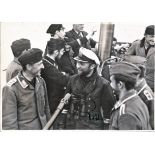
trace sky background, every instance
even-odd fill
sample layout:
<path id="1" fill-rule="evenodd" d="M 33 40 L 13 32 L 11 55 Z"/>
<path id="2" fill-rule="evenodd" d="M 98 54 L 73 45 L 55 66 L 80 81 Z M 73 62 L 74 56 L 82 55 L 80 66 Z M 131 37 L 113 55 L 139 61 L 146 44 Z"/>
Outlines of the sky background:
<path id="1" fill-rule="evenodd" d="M 1 24 L 1 80 L 2 86 L 6 83 L 5 80 L 6 71 L 4 71 L 7 67 L 9 63 L 13 60 L 13 55 L 10 46 L 12 43 L 14 41 L 21 38 L 26 38 L 30 40 L 31 42 L 31 47 L 34 48 L 39 48 L 44 51 L 46 46 L 47 41 L 50 39 L 50 35 L 46 33 L 46 31 L 51 23 L 52 22 L 5 22 Z M 143 37 L 144 31 L 146 26 L 152 24 L 150 23 L 127 23 L 123 22 L 125 23 L 114 23 L 115 25 L 114 31 L 114 35 L 120 43 L 121 42 L 132 42 L 137 39 L 141 39 Z M 84 30 L 88 32 L 88 33 L 93 29 L 97 30 L 97 31 L 93 37 L 94 40 L 98 41 L 99 39 L 100 23 L 96 23 L 90 22 L 92 23 L 84 23 Z M 66 32 L 72 29 L 72 23 L 61 23 L 64 25 L 65 29 Z"/>
<path id="2" fill-rule="evenodd" d="M 2 52 L 1 58 L 1 62 L 2 70 L 4 70 L 13 58 L 12 52 L 10 46 L 12 42 L 16 40 L 21 38 L 25 38 L 30 39 L 32 47 L 36 47 L 41 49 L 44 51 L 46 44 L 50 37 L 50 35 L 46 33 L 47 28 L 48 28 L 51 23 L 45 22 L 18 22 L 2 23 L 1 28 L 1 54 Z M 145 28 L 145 27 L 150 24 L 142 23 L 113 23 L 115 24 L 114 35 L 120 43 L 121 42 L 132 42 L 137 39 L 141 39 L 143 36 Z M 97 42 L 99 37 L 100 23 L 95 23 L 91 22 L 93 23 L 84 23 L 85 25 L 84 30 L 88 32 L 92 31 L 90 30 L 92 29 L 96 29 L 97 31 L 94 36 L 94 38 Z M 72 29 L 72 23 L 62 23 L 66 29 L 64 31 L 68 31 Z"/>

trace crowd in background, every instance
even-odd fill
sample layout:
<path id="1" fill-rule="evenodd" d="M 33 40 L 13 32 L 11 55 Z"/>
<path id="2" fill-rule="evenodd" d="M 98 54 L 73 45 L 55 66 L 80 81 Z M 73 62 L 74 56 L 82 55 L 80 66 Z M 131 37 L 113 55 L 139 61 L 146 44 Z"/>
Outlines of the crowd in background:
<path id="1" fill-rule="evenodd" d="M 48 29 L 47 32 L 51 37 L 46 46 L 45 51 L 35 48 L 31 48 L 31 43 L 29 39 L 20 39 L 12 42 L 11 48 L 14 56 L 14 60 L 9 65 L 6 72 L 6 79 L 7 83 L 2 92 L 2 126 L 4 130 L 10 129 L 31 130 L 36 130 L 43 129 L 58 108 L 58 105 L 64 100 L 65 104 L 49 129 L 67 129 L 120 130 L 147 130 L 154 129 L 154 63 L 155 59 L 154 32 L 155 26 L 151 25 L 147 27 L 144 33 L 144 38 L 137 40 L 132 43 L 119 43 L 115 37 L 112 38 L 111 50 L 108 58 L 102 62 L 98 54 L 98 42 L 92 39 L 95 31 L 88 33 L 84 31 L 84 24 L 73 24 L 73 29 L 65 33 L 64 28 L 62 24 L 51 24 Z M 68 94 L 70 94 L 68 99 Z"/>

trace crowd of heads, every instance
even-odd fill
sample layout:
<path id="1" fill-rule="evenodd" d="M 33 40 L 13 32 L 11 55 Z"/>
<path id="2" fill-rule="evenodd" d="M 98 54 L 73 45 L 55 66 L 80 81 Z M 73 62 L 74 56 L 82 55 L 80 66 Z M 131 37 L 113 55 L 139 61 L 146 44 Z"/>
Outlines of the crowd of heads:
<path id="1" fill-rule="evenodd" d="M 125 62 L 122 61 L 122 59 L 116 56 L 112 56 L 105 61 L 105 62 L 109 64 L 110 64 L 110 74 L 111 76 L 112 86 L 115 89 L 116 84 L 118 84 L 122 80 L 125 84 L 126 89 L 130 89 L 134 87 L 136 83 L 135 82 L 137 78 L 137 77 L 142 78 L 144 78 L 145 74 L 145 68 L 142 64 L 137 67 L 136 66 L 136 65 Z M 30 40 L 22 38 L 22 39 L 17 40 L 12 43 L 11 47 L 14 57 L 17 57 L 23 68 L 23 70 L 28 70 L 33 73 L 31 74 L 38 75 L 42 67 L 43 69 L 42 58 L 43 51 L 37 48 L 32 48 L 31 50 L 31 45 Z M 56 36 L 56 40 L 55 38 L 48 41 L 47 46 L 47 53 L 48 55 L 52 55 L 56 58 L 61 58 L 61 57 L 64 53 L 65 52 L 70 51 L 71 47 L 71 46 L 68 45 L 61 39 L 65 37 L 65 33 L 64 29 L 65 29 L 62 24 L 51 24 L 48 29 L 47 31 L 51 36 L 52 37 Z M 78 56 L 74 58 L 76 60 L 77 64 L 77 68 L 79 73 L 82 72 L 86 74 L 99 65 L 100 65 L 100 62 L 98 57 L 93 51 L 81 47 L 79 51 L 79 55 Z M 144 34 L 146 42 L 151 45 L 154 45 L 154 25 L 147 26 Z M 84 25 L 85 24 L 73 24 L 73 29 L 78 32 L 83 31 Z M 114 49 L 117 43 L 117 39 L 113 36 L 112 48 Z M 115 85 L 113 82 L 115 78 L 116 83 Z"/>

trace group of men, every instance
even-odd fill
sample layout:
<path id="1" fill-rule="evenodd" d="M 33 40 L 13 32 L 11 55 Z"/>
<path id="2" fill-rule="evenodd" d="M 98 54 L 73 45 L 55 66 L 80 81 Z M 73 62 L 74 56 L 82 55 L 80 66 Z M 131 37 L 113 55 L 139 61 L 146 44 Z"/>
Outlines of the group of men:
<path id="1" fill-rule="evenodd" d="M 70 98 L 67 100 L 65 105 L 56 119 L 53 125 L 50 129 L 71 129 L 116 130 L 147 130 L 154 129 L 154 97 L 153 92 L 147 83 L 145 76 L 145 65 L 140 61 L 137 63 L 130 61 L 129 54 L 124 57 L 124 61 L 111 63 L 109 68 L 110 78 L 108 81 L 98 73 L 98 68 L 101 63 L 95 48 L 96 42 L 92 38 L 94 31 L 89 34 L 83 30 L 84 26 L 83 24 L 73 24 L 73 29 L 70 31 L 65 33 L 64 28 L 62 24 L 51 24 L 47 31 L 51 36 L 50 40 L 48 41 L 44 52 L 37 48 L 32 48 L 29 39 L 23 39 L 17 40 L 12 43 L 11 48 L 15 58 L 7 68 L 7 83 L 2 92 L 2 124 L 3 130 L 42 130 L 56 110 L 60 102 L 64 99 L 66 94 L 70 94 Z M 144 53 L 149 55 L 147 64 L 154 63 L 151 56 L 155 53 L 155 49 L 154 44 Z M 154 25 L 153 28 L 147 27 L 146 30 L 145 39 L 147 40 L 148 35 L 152 35 L 154 38 Z M 135 51 L 138 50 L 136 46 Z"/>

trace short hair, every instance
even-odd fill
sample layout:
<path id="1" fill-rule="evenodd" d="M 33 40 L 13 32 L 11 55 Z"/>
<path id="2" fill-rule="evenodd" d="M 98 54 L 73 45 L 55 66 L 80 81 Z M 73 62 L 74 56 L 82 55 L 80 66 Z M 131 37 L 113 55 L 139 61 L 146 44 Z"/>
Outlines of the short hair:
<path id="1" fill-rule="evenodd" d="M 127 90 L 135 89 L 134 88 L 136 83 L 136 79 L 135 81 L 131 80 L 133 81 L 129 81 L 127 77 L 124 77 L 124 76 L 120 74 L 121 75 L 114 75 L 114 78 L 116 82 L 117 83 L 121 82 L 120 81 L 124 83 Z"/>

